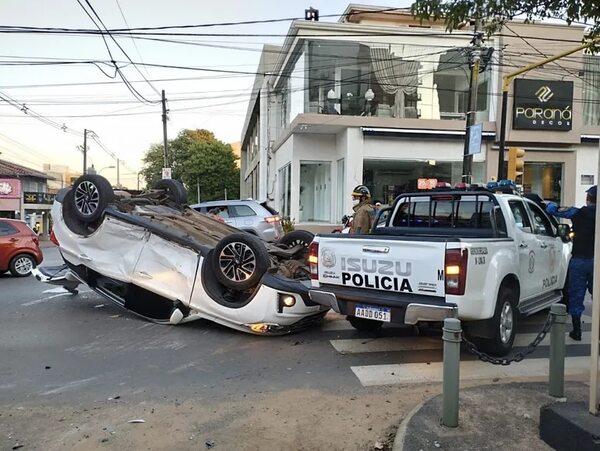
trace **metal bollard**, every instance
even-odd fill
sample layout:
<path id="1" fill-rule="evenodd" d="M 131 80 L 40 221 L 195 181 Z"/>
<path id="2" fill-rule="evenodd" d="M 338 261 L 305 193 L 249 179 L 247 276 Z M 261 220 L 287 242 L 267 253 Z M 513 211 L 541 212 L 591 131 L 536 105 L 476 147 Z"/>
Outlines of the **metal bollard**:
<path id="1" fill-rule="evenodd" d="M 560 398 L 564 397 L 565 350 L 565 325 L 567 316 L 566 311 L 566 306 L 563 304 L 552 304 L 551 309 L 552 321 L 550 343 L 549 374 L 549 395 Z"/>
<path id="2" fill-rule="evenodd" d="M 458 427 L 459 393 L 460 344 L 462 339 L 461 321 L 455 318 L 446 318 L 444 322 L 442 338 L 444 342 L 443 347 L 443 404 L 442 425 L 449 427 Z"/>

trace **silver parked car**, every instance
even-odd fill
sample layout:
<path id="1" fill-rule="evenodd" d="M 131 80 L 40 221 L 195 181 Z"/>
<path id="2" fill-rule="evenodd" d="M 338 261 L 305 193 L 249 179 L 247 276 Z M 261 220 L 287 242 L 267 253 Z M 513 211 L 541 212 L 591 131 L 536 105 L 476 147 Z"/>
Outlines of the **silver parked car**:
<path id="1" fill-rule="evenodd" d="M 202 202 L 191 206 L 195 210 L 202 213 L 216 213 L 225 223 L 237 228 L 251 233 L 266 241 L 270 242 L 279 240 L 284 234 L 279 214 L 264 202 L 260 203 L 255 200 L 250 199 L 246 200 L 229 200 Z"/>

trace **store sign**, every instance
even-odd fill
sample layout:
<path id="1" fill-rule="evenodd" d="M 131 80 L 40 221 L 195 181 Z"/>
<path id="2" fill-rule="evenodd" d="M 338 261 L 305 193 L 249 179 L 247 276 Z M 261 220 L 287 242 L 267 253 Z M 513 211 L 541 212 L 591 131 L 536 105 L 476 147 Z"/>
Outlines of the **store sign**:
<path id="1" fill-rule="evenodd" d="M 573 88 L 573 81 L 561 81 L 517 79 L 514 83 L 513 129 L 530 130 L 551 130 L 568 131 L 572 129 Z"/>
<path id="2" fill-rule="evenodd" d="M 24 204 L 53 204 L 55 198 L 55 194 L 36 192 L 24 192 Z"/>
<path id="3" fill-rule="evenodd" d="M 4 179 L 0 178 L 0 198 L 20 198 L 21 192 L 21 187 L 20 180 L 16 179 Z"/>

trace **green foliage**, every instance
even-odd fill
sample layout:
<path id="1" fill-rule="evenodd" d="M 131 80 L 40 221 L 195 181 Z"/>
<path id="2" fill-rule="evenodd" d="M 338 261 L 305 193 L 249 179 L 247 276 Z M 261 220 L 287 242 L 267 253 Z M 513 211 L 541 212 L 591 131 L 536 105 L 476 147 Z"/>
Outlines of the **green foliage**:
<path id="1" fill-rule="evenodd" d="M 290 232 L 295 230 L 295 222 L 294 220 L 289 218 L 290 217 L 283 217 L 282 220 L 282 226 L 284 233 L 285 234 L 290 233 Z"/>
<path id="2" fill-rule="evenodd" d="M 229 145 L 217 140 L 212 132 L 203 129 L 193 130 L 183 129 L 174 140 L 169 141 L 169 160 L 171 164 L 173 178 L 182 180 L 188 190 L 188 203 L 198 203 L 198 185 L 200 190 L 200 201 L 224 199 L 226 189 L 228 198 L 239 198 L 240 172 L 236 165 L 237 157 Z M 162 144 L 153 144 L 148 150 L 143 160 L 144 165 L 142 172 L 149 188 L 161 178 L 161 173 L 164 161 Z"/>
<path id="3" fill-rule="evenodd" d="M 455 30 L 468 21 L 476 18 L 481 19 L 483 30 L 490 34 L 496 32 L 507 22 L 518 16 L 523 17 L 526 21 L 530 21 L 548 18 L 558 18 L 564 20 L 569 24 L 574 23 L 586 23 L 592 26 L 591 35 L 596 36 L 600 35 L 600 7 L 598 7 L 598 0 L 461 0 L 417 0 L 411 7 L 412 14 L 422 22 L 443 20 L 449 31 Z"/>

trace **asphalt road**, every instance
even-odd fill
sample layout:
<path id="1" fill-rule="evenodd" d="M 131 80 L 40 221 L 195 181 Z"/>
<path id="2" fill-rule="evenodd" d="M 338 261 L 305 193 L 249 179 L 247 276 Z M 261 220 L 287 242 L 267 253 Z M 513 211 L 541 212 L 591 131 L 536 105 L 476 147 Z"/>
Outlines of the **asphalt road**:
<path id="1" fill-rule="evenodd" d="M 361 384 L 349 368 L 358 365 L 407 363 L 407 358 L 391 349 L 368 353 L 352 352 L 337 352 L 332 343 L 348 340 L 364 344 L 378 339 L 389 340 L 398 337 L 410 337 L 418 342 L 411 328 L 393 328 L 370 334 L 347 328 L 328 327 L 328 322 L 342 323 L 339 317 L 327 317 L 324 325 L 297 334 L 278 337 L 261 337 L 235 331 L 207 321 L 198 321 L 178 326 L 157 325 L 146 321 L 124 310 L 82 285 L 78 295 L 72 296 L 61 289 L 40 283 L 33 278 L 16 278 L 3 274 L 0 278 L 0 347 L 3 357 L 0 361 L 0 403 L 22 400 L 42 399 L 47 402 L 75 397 L 80 400 L 142 391 L 156 395 L 198 393 L 211 397 L 292 388 L 315 388 L 337 392 L 341 387 L 348 392 L 358 390 Z M 424 347 L 411 357 L 411 361 L 423 363 L 440 360 L 440 350 Z M 62 263 L 56 247 L 44 249 L 44 265 L 54 265 Z M 586 344 L 569 347 L 568 356 L 586 355 L 589 348 Z M 520 327 L 523 332 L 536 333 L 545 314 L 540 315 L 537 322 Z M 547 349 L 539 349 L 534 356 L 543 357 L 547 355 Z M 440 335 L 437 331 L 429 331 L 427 339 Z"/>
<path id="2" fill-rule="evenodd" d="M 205 321 L 199 321 L 175 327 L 153 324 L 131 314 L 83 286 L 78 295 L 73 296 L 53 287 L 38 282 L 32 277 L 21 279 L 5 275 L 0 277 L 0 329 L 2 356 L 0 363 L 0 404 L 13 401 L 40 399 L 49 402 L 75 397 L 79 400 L 145 391 L 157 396 L 167 392 L 171 395 L 201 392 L 208 397 L 292 387 L 336 389 L 341 386 L 357 389 L 360 385 L 323 334 L 315 329 L 294 335 L 279 337 L 258 337 L 239 332 Z M 60 257 L 56 248 L 45 249 L 45 265 L 60 264 Z"/>
<path id="3" fill-rule="evenodd" d="M 341 410 L 357 397 L 368 400 L 361 405 L 365 412 L 352 408 L 358 417 L 371 418 L 372 423 L 348 418 L 338 424 L 337 437 L 350 437 L 340 450 L 362 437 L 374 444 L 386 428 L 397 422 L 392 415 L 403 415 L 427 395 L 428 387 L 423 381 L 434 382 L 433 391 L 438 391 L 442 357 L 440 331 L 430 330 L 416 337 L 412 328 L 386 327 L 375 333 L 355 332 L 340 315 L 329 314 L 321 325 L 297 334 L 278 337 L 259 337 L 232 330 L 207 321 L 199 321 L 177 326 L 157 325 L 141 319 L 82 286 L 78 295 L 73 296 L 59 288 L 40 283 L 32 277 L 22 279 L 0 274 L 0 426 L 5 420 L 13 432 L 8 439 L 0 436 L 0 444 L 12 445 L 15 435 L 29 433 L 38 426 L 18 426 L 30 417 L 11 419 L 1 413 L 34 407 L 54 408 L 81 406 L 87 409 L 111 399 L 127 399 L 140 403 L 169 400 L 175 403 L 188 399 L 216 402 L 282 394 L 295 390 L 326 398 L 327 403 L 338 402 Z M 333 437 L 331 422 L 333 413 L 321 405 L 319 412 L 305 406 L 300 416 L 313 418 L 305 427 L 319 423 L 323 435 L 313 434 L 312 450 Z M 541 313 L 520 325 L 518 339 L 523 347 L 541 328 L 547 314 Z M 531 368 L 547 369 L 548 346 L 543 344 L 519 366 L 521 376 L 528 375 L 527 362 L 533 362 Z M 567 355 L 579 359 L 589 354 L 589 337 L 582 344 L 567 341 Z M 368 401 L 378 397 L 381 403 L 398 402 L 397 412 L 382 412 L 382 419 L 367 409 L 379 409 Z M 481 374 L 489 379 L 489 364 L 478 362 L 464 351 L 461 358 L 476 364 L 470 375 Z M 46 266 L 62 263 L 56 247 L 44 249 Z M 90 432 L 77 439 L 86 440 L 102 444 L 105 439 Z M 140 447 L 140 442 L 123 442 L 119 446 Z M 287 441 L 272 449 L 291 449 Z M 347 431 L 358 424 L 360 428 L 351 437 Z M 241 432 L 224 429 L 221 437 Z M 228 413 L 218 427 L 229 424 Z M 70 447 L 68 442 L 63 442 L 58 449 Z M 241 431 L 255 430 L 245 424 Z M 212 423 L 203 430 L 214 430 Z M 494 381 L 512 376 L 508 373 Z M 265 439 L 264 435 L 257 435 L 257 440 Z M 162 449 L 157 445 L 148 449 Z"/>

